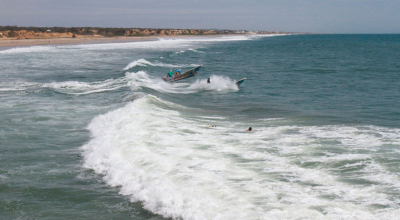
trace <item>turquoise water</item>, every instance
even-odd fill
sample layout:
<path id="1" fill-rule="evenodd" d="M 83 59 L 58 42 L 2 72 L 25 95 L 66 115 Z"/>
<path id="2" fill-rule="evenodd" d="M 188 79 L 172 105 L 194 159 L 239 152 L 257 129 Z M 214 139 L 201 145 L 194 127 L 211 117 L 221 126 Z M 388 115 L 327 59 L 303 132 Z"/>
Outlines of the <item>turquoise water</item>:
<path id="1" fill-rule="evenodd" d="M 90 44 L 4 48 L 0 52 L 0 219 L 300 219 L 394 219 L 400 216 L 400 101 L 400 35 L 295 35 L 277 36 L 258 36 L 195 37 L 124 43 Z M 201 64 L 202 68 L 196 77 L 172 85 L 160 80 L 171 70 L 187 70 Z M 235 84 L 235 80 L 247 78 L 239 89 Z M 253 132 L 245 132 L 250 125 Z M 210 76 L 211 84 L 205 83 Z"/>

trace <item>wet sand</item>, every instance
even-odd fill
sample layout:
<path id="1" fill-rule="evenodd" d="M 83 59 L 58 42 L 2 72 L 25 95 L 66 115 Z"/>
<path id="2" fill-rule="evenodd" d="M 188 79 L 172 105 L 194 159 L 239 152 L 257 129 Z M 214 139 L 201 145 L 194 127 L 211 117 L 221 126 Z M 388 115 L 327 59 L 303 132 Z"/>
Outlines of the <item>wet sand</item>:
<path id="1" fill-rule="evenodd" d="M 146 36 L 142 37 L 110 37 L 88 38 L 63 38 L 41 39 L 11 39 L 13 40 L 5 39 L 0 39 L 0 48 L 16 47 L 21 46 L 49 45 L 70 44 L 90 43 L 94 43 L 117 42 L 132 42 L 137 41 L 154 40 L 158 38 L 157 36 Z"/>
<path id="2" fill-rule="evenodd" d="M 14 47 L 26 46 L 49 45 L 71 44 L 94 43 L 111 43 L 126 42 L 147 41 L 156 40 L 159 38 L 176 38 L 199 37 L 205 37 L 228 36 L 232 36 L 234 35 L 222 35 L 188 35 L 166 36 L 149 36 L 127 37 L 97 37 L 89 38 L 91 37 L 83 38 L 65 38 L 31 39 L 5 39 L 0 38 L 0 50 L 9 49 L 7 48 Z M 240 36 L 240 34 L 235 36 Z"/>

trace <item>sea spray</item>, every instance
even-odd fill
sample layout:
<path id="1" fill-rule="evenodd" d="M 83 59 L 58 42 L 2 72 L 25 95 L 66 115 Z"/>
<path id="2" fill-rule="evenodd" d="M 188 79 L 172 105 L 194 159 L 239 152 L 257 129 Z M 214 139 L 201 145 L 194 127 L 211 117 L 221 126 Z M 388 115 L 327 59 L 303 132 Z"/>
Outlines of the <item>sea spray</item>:
<path id="1" fill-rule="evenodd" d="M 397 187 L 396 178 L 387 172 L 380 188 L 373 187 L 360 188 L 338 178 L 338 174 L 349 172 L 346 167 L 337 167 L 336 163 L 354 164 L 359 173 L 352 178 L 367 178 L 373 173 L 382 173 L 384 168 L 374 165 L 375 158 L 359 153 L 357 149 L 345 150 L 354 145 L 365 150 L 373 150 L 383 145 L 392 145 L 398 143 L 400 136 L 390 140 L 377 137 L 397 135 L 398 130 L 366 127 L 347 127 L 279 126 L 269 127 L 267 123 L 262 121 L 255 122 L 256 130 L 250 134 L 239 130 L 245 126 L 232 121 L 214 128 L 206 127 L 206 123 L 218 123 L 218 118 L 190 117 L 185 116 L 189 110 L 185 107 L 164 101 L 153 96 L 146 96 L 129 104 L 122 108 L 95 118 L 89 126 L 93 139 L 84 147 L 85 167 L 90 168 L 104 175 L 104 179 L 110 186 L 121 186 L 120 194 L 131 196 L 131 201 L 143 203 L 144 208 L 166 217 L 190 219 L 207 219 L 219 216 L 224 219 L 293 218 L 292 213 L 303 218 L 322 218 L 323 214 L 309 207 L 317 207 L 333 217 L 348 216 L 356 209 L 359 216 L 368 219 L 374 216 L 361 208 L 373 204 L 396 207 L 396 203 L 385 194 L 385 189 Z M 335 153 L 327 151 L 321 145 L 340 150 Z M 364 139 L 375 140 L 372 145 L 364 145 Z M 314 139 L 318 136 L 326 136 L 326 131 L 330 131 L 331 135 L 324 138 Z M 319 160 L 326 166 L 315 166 Z M 350 136 L 354 140 L 350 143 L 346 141 Z M 319 152 L 320 157 L 311 152 Z M 349 130 L 359 135 L 354 136 Z M 369 169 L 371 165 L 376 168 Z"/>
<path id="2" fill-rule="evenodd" d="M 400 42 L 399 35 L 294 35 L 258 38 L 259 35 L 249 35 L 236 41 L 212 36 L 171 40 L 161 40 L 126 43 L 63 45 L 36 47 L 3 48 L 0 54 L 0 110 L 1 190 L 0 213 L 4 219 L 34 219 L 53 218 L 76 219 L 162 219 L 166 216 L 179 219 L 396 219 L 400 214 L 399 190 L 400 156 L 400 102 L 398 57 Z M 203 64 L 204 69 L 195 77 L 176 83 L 164 83 L 161 78 L 171 69 L 167 65 L 188 65 Z M 125 71 L 120 71 L 130 63 L 141 59 L 166 66 L 138 65 Z M 238 90 L 228 88 L 235 79 L 248 78 Z M 219 77 L 227 79 L 214 84 Z M 211 77 L 211 84 L 206 84 L 207 77 Z M 250 125 L 253 132 L 245 132 Z"/>
<path id="3" fill-rule="evenodd" d="M 234 80 L 232 80 L 225 76 L 212 75 L 208 78 L 210 78 L 210 83 L 207 82 L 207 79 L 197 80 L 189 86 L 189 89 L 196 91 L 215 91 L 220 92 L 224 91 L 226 92 L 231 91 L 235 91 L 239 90 L 239 89 Z"/>

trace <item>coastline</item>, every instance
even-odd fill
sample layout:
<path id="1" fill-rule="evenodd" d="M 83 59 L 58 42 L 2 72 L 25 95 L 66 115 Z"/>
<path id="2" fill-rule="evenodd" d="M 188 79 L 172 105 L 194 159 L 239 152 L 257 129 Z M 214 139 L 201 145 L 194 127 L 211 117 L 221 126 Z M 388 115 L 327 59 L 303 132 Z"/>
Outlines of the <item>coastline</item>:
<path id="1" fill-rule="evenodd" d="M 123 37 L 104 37 L 66 38 L 56 38 L 34 39 L 0 39 L 0 50 L 3 50 L 15 47 L 39 46 L 42 45 L 52 45 L 73 44 L 83 44 L 88 43 L 86 44 L 99 43 L 115 43 L 130 42 L 145 41 L 149 41 L 156 40 L 160 38 L 179 38 L 202 37 L 210 37 L 233 36 L 243 36 L 248 34 L 239 34 L 235 35 L 229 34 L 218 34 L 214 35 L 187 35 L 165 36 L 143 36 L 127 37 L 121 36 Z"/>
<path id="2" fill-rule="evenodd" d="M 0 39 L 0 50 L 12 47 L 36 46 L 43 45 L 52 45 L 71 44 L 94 43 L 118 42 L 129 42 L 142 41 L 155 40 L 160 36 L 143 36 L 139 37 L 105 37 L 83 38 L 57 38 L 35 39 Z"/>
<path id="3" fill-rule="evenodd" d="M 265 35 L 294 34 L 290 32 L 264 31 L 227 30 L 201 29 L 164 29 L 142 28 L 127 28 L 73 27 L 69 28 L 63 27 L 29 27 L 7 26 L 0 26 L 0 50 L 17 47 L 44 45 L 80 44 L 120 42 L 130 42 L 156 40 L 160 38 L 174 38 L 207 37 L 230 36 L 257 35 Z"/>

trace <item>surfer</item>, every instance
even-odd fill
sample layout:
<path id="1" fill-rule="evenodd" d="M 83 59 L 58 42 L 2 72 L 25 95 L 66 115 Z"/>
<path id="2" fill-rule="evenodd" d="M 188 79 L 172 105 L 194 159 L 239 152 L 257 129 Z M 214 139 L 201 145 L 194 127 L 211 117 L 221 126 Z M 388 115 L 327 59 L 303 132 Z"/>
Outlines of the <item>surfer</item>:
<path id="1" fill-rule="evenodd" d="M 247 131 L 247 132 L 251 132 L 252 131 L 252 127 L 249 127 Z"/>
<path id="2" fill-rule="evenodd" d="M 207 83 L 211 83 L 210 78 L 208 78 Z"/>

